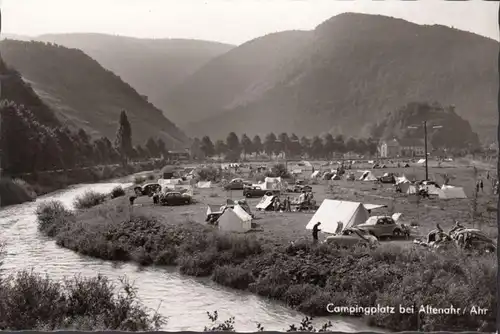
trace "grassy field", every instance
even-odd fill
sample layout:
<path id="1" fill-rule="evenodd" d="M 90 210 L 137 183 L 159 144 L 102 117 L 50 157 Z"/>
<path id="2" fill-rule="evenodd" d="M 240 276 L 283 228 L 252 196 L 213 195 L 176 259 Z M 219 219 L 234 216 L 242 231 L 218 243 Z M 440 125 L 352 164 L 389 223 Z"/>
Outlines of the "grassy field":
<path id="1" fill-rule="evenodd" d="M 366 317 L 371 324 L 394 330 L 493 330 L 496 316 L 496 255 L 466 256 L 460 252 L 441 254 L 433 253 L 407 242 L 387 242 L 374 250 L 362 247 L 343 249 L 325 245 L 312 246 L 310 234 L 305 228 L 313 213 L 292 213 L 256 212 L 258 229 L 244 235 L 232 235 L 220 232 L 204 224 L 207 205 L 223 205 L 227 198 L 242 199 L 242 191 L 225 192 L 219 186 L 212 189 L 196 189 L 195 203 L 187 206 L 171 207 L 153 206 L 151 198 L 141 196 L 131 208 L 126 195 L 75 213 L 47 209 L 44 216 L 39 215 L 40 230 L 55 237 L 59 245 L 87 255 L 109 260 L 134 261 L 143 265 L 177 265 L 183 274 L 199 276 L 211 276 L 215 282 L 234 288 L 248 290 L 263 296 L 279 300 L 310 315 L 328 315 L 325 304 L 332 302 L 340 306 L 374 306 L 423 305 L 469 307 L 473 305 L 489 308 L 489 313 L 481 316 L 421 315 L 419 320 L 414 314 L 377 314 Z M 473 222 L 471 214 L 472 199 L 456 200 L 425 199 L 418 204 L 410 202 L 407 196 L 396 194 L 391 186 L 358 181 L 319 181 L 312 186 L 319 204 L 325 198 L 335 198 L 390 206 L 386 211 L 403 213 L 402 222 L 418 226 L 414 230 L 414 235 L 424 235 L 439 223 L 446 230 L 457 220 L 467 226 L 479 227 L 492 237 L 497 235 L 496 212 L 488 212 L 487 206 L 496 206 L 496 196 L 491 195 L 491 184 L 485 181 L 484 193 L 479 193 L 476 210 L 483 216 Z M 429 169 L 432 175 L 449 174 L 452 185 L 464 187 L 468 196 L 472 195 L 475 184 L 474 169 L 469 167 L 433 168 Z M 376 170 L 375 174 L 392 171 L 405 174 L 408 178 L 423 178 L 423 167 Z M 260 199 L 251 199 L 247 201 L 253 209 Z M 476 177 L 485 177 L 485 171 L 479 170 Z"/>

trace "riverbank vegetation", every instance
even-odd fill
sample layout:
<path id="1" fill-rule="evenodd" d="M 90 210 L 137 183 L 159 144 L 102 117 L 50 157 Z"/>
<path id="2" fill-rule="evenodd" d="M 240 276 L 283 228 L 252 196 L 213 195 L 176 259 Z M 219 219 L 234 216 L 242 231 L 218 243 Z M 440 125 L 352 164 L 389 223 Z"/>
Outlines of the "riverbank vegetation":
<path id="1" fill-rule="evenodd" d="M 98 276 L 91 278 L 84 278 L 77 276 L 57 282 L 45 276 L 29 271 L 24 270 L 10 275 L 0 275 L 0 330 L 103 330 L 144 331 L 159 330 L 165 323 L 165 318 L 145 308 L 139 301 L 136 288 L 125 279 L 121 279 L 121 286 L 117 286 L 109 281 L 106 277 Z M 0 266 L 1 268 L 2 247 L 0 243 Z"/>
<path id="2" fill-rule="evenodd" d="M 225 234 L 204 225 L 187 221 L 170 221 L 137 213 L 122 198 L 108 203 L 74 214 L 52 203 L 53 207 L 46 204 L 38 209 L 39 227 L 40 231 L 55 238 L 58 245 L 83 254 L 107 260 L 132 261 L 142 265 L 177 265 L 183 274 L 198 276 L 208 276 L 221 285 L 252 292 L 265 297 L 276 299 L 309 315 L 316 316 L 329 316 L 326 306 L 329 302 L 339 306 L 355 306 L 370 307 L 374 305 L 416 307 L 414 314 L 379 314 L 367 316 L 369 324 L 395 330 L 494 330 L 496 314 L 496 255 L 478 257 L 457 252 L 442 254 L 434 253 L 412 247 L 403 248 L 396 245 L 382 245 L 374 250 L 362 247 L 343 249 L 330 245 L 314 245 L 305 240 L 291 244 L 252 234 L 241 236 Z M 465 314 L 457 315 L 421 314 L 417 320 L 418 308 L 422 305 L 431 305 L 435 307 L 448 307 L 452 305 L 463 308 L 474 305 L 489 309 L 486 315 Z"/>

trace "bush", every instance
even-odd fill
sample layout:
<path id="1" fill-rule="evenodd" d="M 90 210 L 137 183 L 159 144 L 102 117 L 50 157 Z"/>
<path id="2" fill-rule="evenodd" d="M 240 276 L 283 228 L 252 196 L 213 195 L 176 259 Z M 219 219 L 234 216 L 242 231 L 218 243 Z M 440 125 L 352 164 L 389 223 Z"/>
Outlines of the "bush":
<path id="1" fill-rule="evenodd" d="M 125 195 L 125 190 L 120 186 L 115 186 L 117 187 L 113 188 L 110 194 L 112 199 L 123 196 Z"/>
<path id="2" fill-rule="evenodd" d="M 21 179 L 1 178 L 0 181 L 0 206 L 5 206 L 18 204 L 30 201 L 36 198 L 36 194 L 33 189 L 28 183 Z"/>
<path id="3" fill-rule="evenodd" d="M 75 198 L 74 203 L 74 207 L 77 209 L 86 209 L 102 204 L 105 200 L 107 195 L 93 191 L 91 191 L 91 190 L 86 192 L 82 195 Z"/>
<path id="4" fill-rule="evenodd" d="M 494 326 L 497 306 L 496 297 L 496 259 L 494 255 L 481 257 L 456 253 L 433 253 L 417 248 L 402 248 L 395 245 L 382 244 L 376 250 L 365 247 L 340 248 L 326 244 L 314 245 L 309 241 L 302 241 L 289 245 L 281 245 L 263 239 L 259 240 L 253 235 L 236 235 L 223 233 L 197 223 L 167 224 L 150 217 L 133 215 L 127 218 L 113 219 L 105 218 L 104 223 L 70 224 L 58 223 L 67 227 L 59 229 L 56 238 L 58 245 L 92 256 L 108 260 L 132 260 L 145 265 L 177 265 L 183 274 L 199 276 L 211 276 L 214 281 L 225 286 L 248 290 L 262 296 L 279 300 L 290 306 L 314 316 L 328 315 L 326 304 L 332 302 L 342 305 L 358 305 L 362 307 L 377 305 L 422 305 L 468 307 L 475 304 L 490 311 L 486 316 L 462 315 L 458 318 L 450 315 L 424 315 L 420 320 L 422 328 L 429 331 L 446 329 L 476 330 Z M 415 325 L 415 315 L 397 314 L 376 314 L 369 317 L 371 324 L 394 330 L 413 330 Z"/>
<path id="5" fill-rule="evenodd" d="M 14 275 L 2 278 L 0 282 L 0 330 L 42 330 L 46 331 L 57 330 L 104 330 L 143 331 L 158 330 L 165 321 L 159 314 L 151 314 L 139 303 L 136 293 L 136 289 L 123 279 L 121 291 L 116 291 L 115 287 L 106 277 L 84 278 L 76 277 L 72 279 L 66 279 L 61 283 L 52 281 L 48 278 L 32 272 L 22 271 Z"/>
<path id="6" fill-rule="evenodd" d="M 213 166 L 209 166 L 201 169 L 197 171 L 198 176 L 200 181 L 212 181 L 216 182 L 220 177 L 220 173 L 219 169 Z"/>
<path id="7" fill-rule="evenodd" d="M 42 232 L 51 237 L 55 236 L 75 218 L 72 212 L 65 208 L 65 206 L 59 201 L 47 201 L 49 202 L 44 202 L 38 205 L 36 212 L 38 223 L 38 229 Z"/>

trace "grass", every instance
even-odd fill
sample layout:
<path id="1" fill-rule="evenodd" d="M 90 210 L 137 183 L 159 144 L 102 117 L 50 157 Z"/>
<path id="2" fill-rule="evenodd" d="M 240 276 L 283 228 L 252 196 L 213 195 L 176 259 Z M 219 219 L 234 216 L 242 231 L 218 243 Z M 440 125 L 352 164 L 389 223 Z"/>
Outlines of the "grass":
<path id="1" fill-rule="evenodd" d="M 329 315 L 325 305 L 332 303 L 341 306 L 357 305 L 366 307 L 378 304 L 391 306 L 432 305 L 436 307 L 445 307 L 452 304 L 456 307 L 468 307 L 474 305 L 489 309 L 489 314 L 482 316 L 464 314 L 460 317 L 448 315 L 423 315 L 419 321 L 422 330 L 493 330 L 496 316 L 496 257 L 492 255 L 482 257 L 457 253 L 436 254 L 411 246 L 403 248 L 392 244 L 385 244 L 374 250 L 361 247 L 349 249 L 341 249 L 327 245 L 315 246 L 304 240 L 293 243 L 280 242 L 272 235 L 229 235 L 200 224 L 183 220 L 176 220 L 169 215 L 166 221 L 130 208 L 124 199 L 118 199 L 113 202 L 87 210 L 77 215 L 71 215 L 57 207 L 50 210 L 39 210 L 39 227 L 42 232 L 54 236 L 59 245 L 87 255 L 107 260 L 133 261 L 145 265 L 177 265 L 182 274 L 197 276 L 208 276 L 221 285 L 249 291 L 262 296 L 278 300 L 311 316 Z M 395 330 L 414 330 L 417 325 L 416 314 L 376 314 L 368 317 L 369 324 Z"/>
<path id="2" fill-rule="evenodd" d="M 21 271 L 8 276 L 0 275 L 0 330 L 40 330 L 44 331 L 59 330 L 102 330 L 145 331 L 158 330 L 165 323 L 165 319 L 155 312 L 151 312 L 139 302 L 136 289 L 125 278 L 121 279 L 121 286 L 119 287 L 110 282 L 106 277 L 98 276 L 91 278 L 83 278 L 78 276 L 58 282 L 50 280 L 49 277 L 40 275 L 31 271 Z M 0 244 L 0 254 L 3 249 Z"/>

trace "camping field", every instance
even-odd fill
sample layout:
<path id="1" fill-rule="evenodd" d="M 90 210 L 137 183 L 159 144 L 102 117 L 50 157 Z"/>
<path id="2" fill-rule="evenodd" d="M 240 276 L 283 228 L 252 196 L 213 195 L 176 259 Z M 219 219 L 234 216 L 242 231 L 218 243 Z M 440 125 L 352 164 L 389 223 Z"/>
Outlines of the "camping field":
<path id="1" fill-rule="evenodd" d="M 434 198 L 417 201 L 411 196 L 395 193 L 393 185 L 387 184 L 380 185 L 369 181 L 350 181 L 342 180 L 334 181 L 311 179 L 310 172 L 305 172 L 298 177 L 312 185 L 315 199 L 319 205 L 325 199 L 334 199 L 373 204 L 383 204 L 389 207 L 372 211 L 372 215 L 383 215 L 398 212 L 403 214 L 399 221 L 413 226 L 412 233 L 416 236 L 422 236 L 436 227 L 437 222 L 446 231 L 457 221 L 467 226 L 473 226 L 472 221 L 475 206 L 476 217 L 474 227 L 481 229 L 494 238 L 497 234 L 496 219 L 496 205 L 497 197 L 493 195 L 492 182 L 486 178 L 486 169 L 477 168 L 476 177 L 473 167 L 465 166 L 434 167 L 431 161 L 429 169 L 429 177 L 442 185 L 444 173 L 449 175 L 451 185 L 463 187 L 469 199 L 442 199 Z M 204 223 L 208 205 L 224 205 L 227 199 L 243 199 L 242 190 L 225 191 L 215 183 L 210 189 L 195 189 L 194 198 L 197 203 L 187 206 L 169 207 L 153 206 L 151 198 L 141 197 L 136 200 L 137 206 L 133 208 L 138 213 L 153 214 L 161 219 L 178 222 L 189 221 Z M 254 221 L 258 227 L 253 233 L 260 237 L 277 241 L 294 241 L 301 238 L 310 238 L 310 232 L 305 227 L 313 215 L 313 212 L 305 213 L 260 212 L 255 209 L 260 197 L 246 200 L 257 217 Z M 407 168 L 389 168 L 371 170 L 377 177 L 387 172 L 391 172 L 406 176 L 410 180 L 414 179 L 421 180 L 426 174 L 423 166 L 414 166 Z M 484 191 L 479 193 L 476 200 L 474 196 L 476 180 L 482 178 L 484 183 Z M 357 177 L 368 165 L 357 165 L 352 170 Z M 320 167 L 322 163 L 316 163 L 315 170 L 328 168 Z M 298 195 L 291 193 L 286 195 L 292 198 Z"/>

